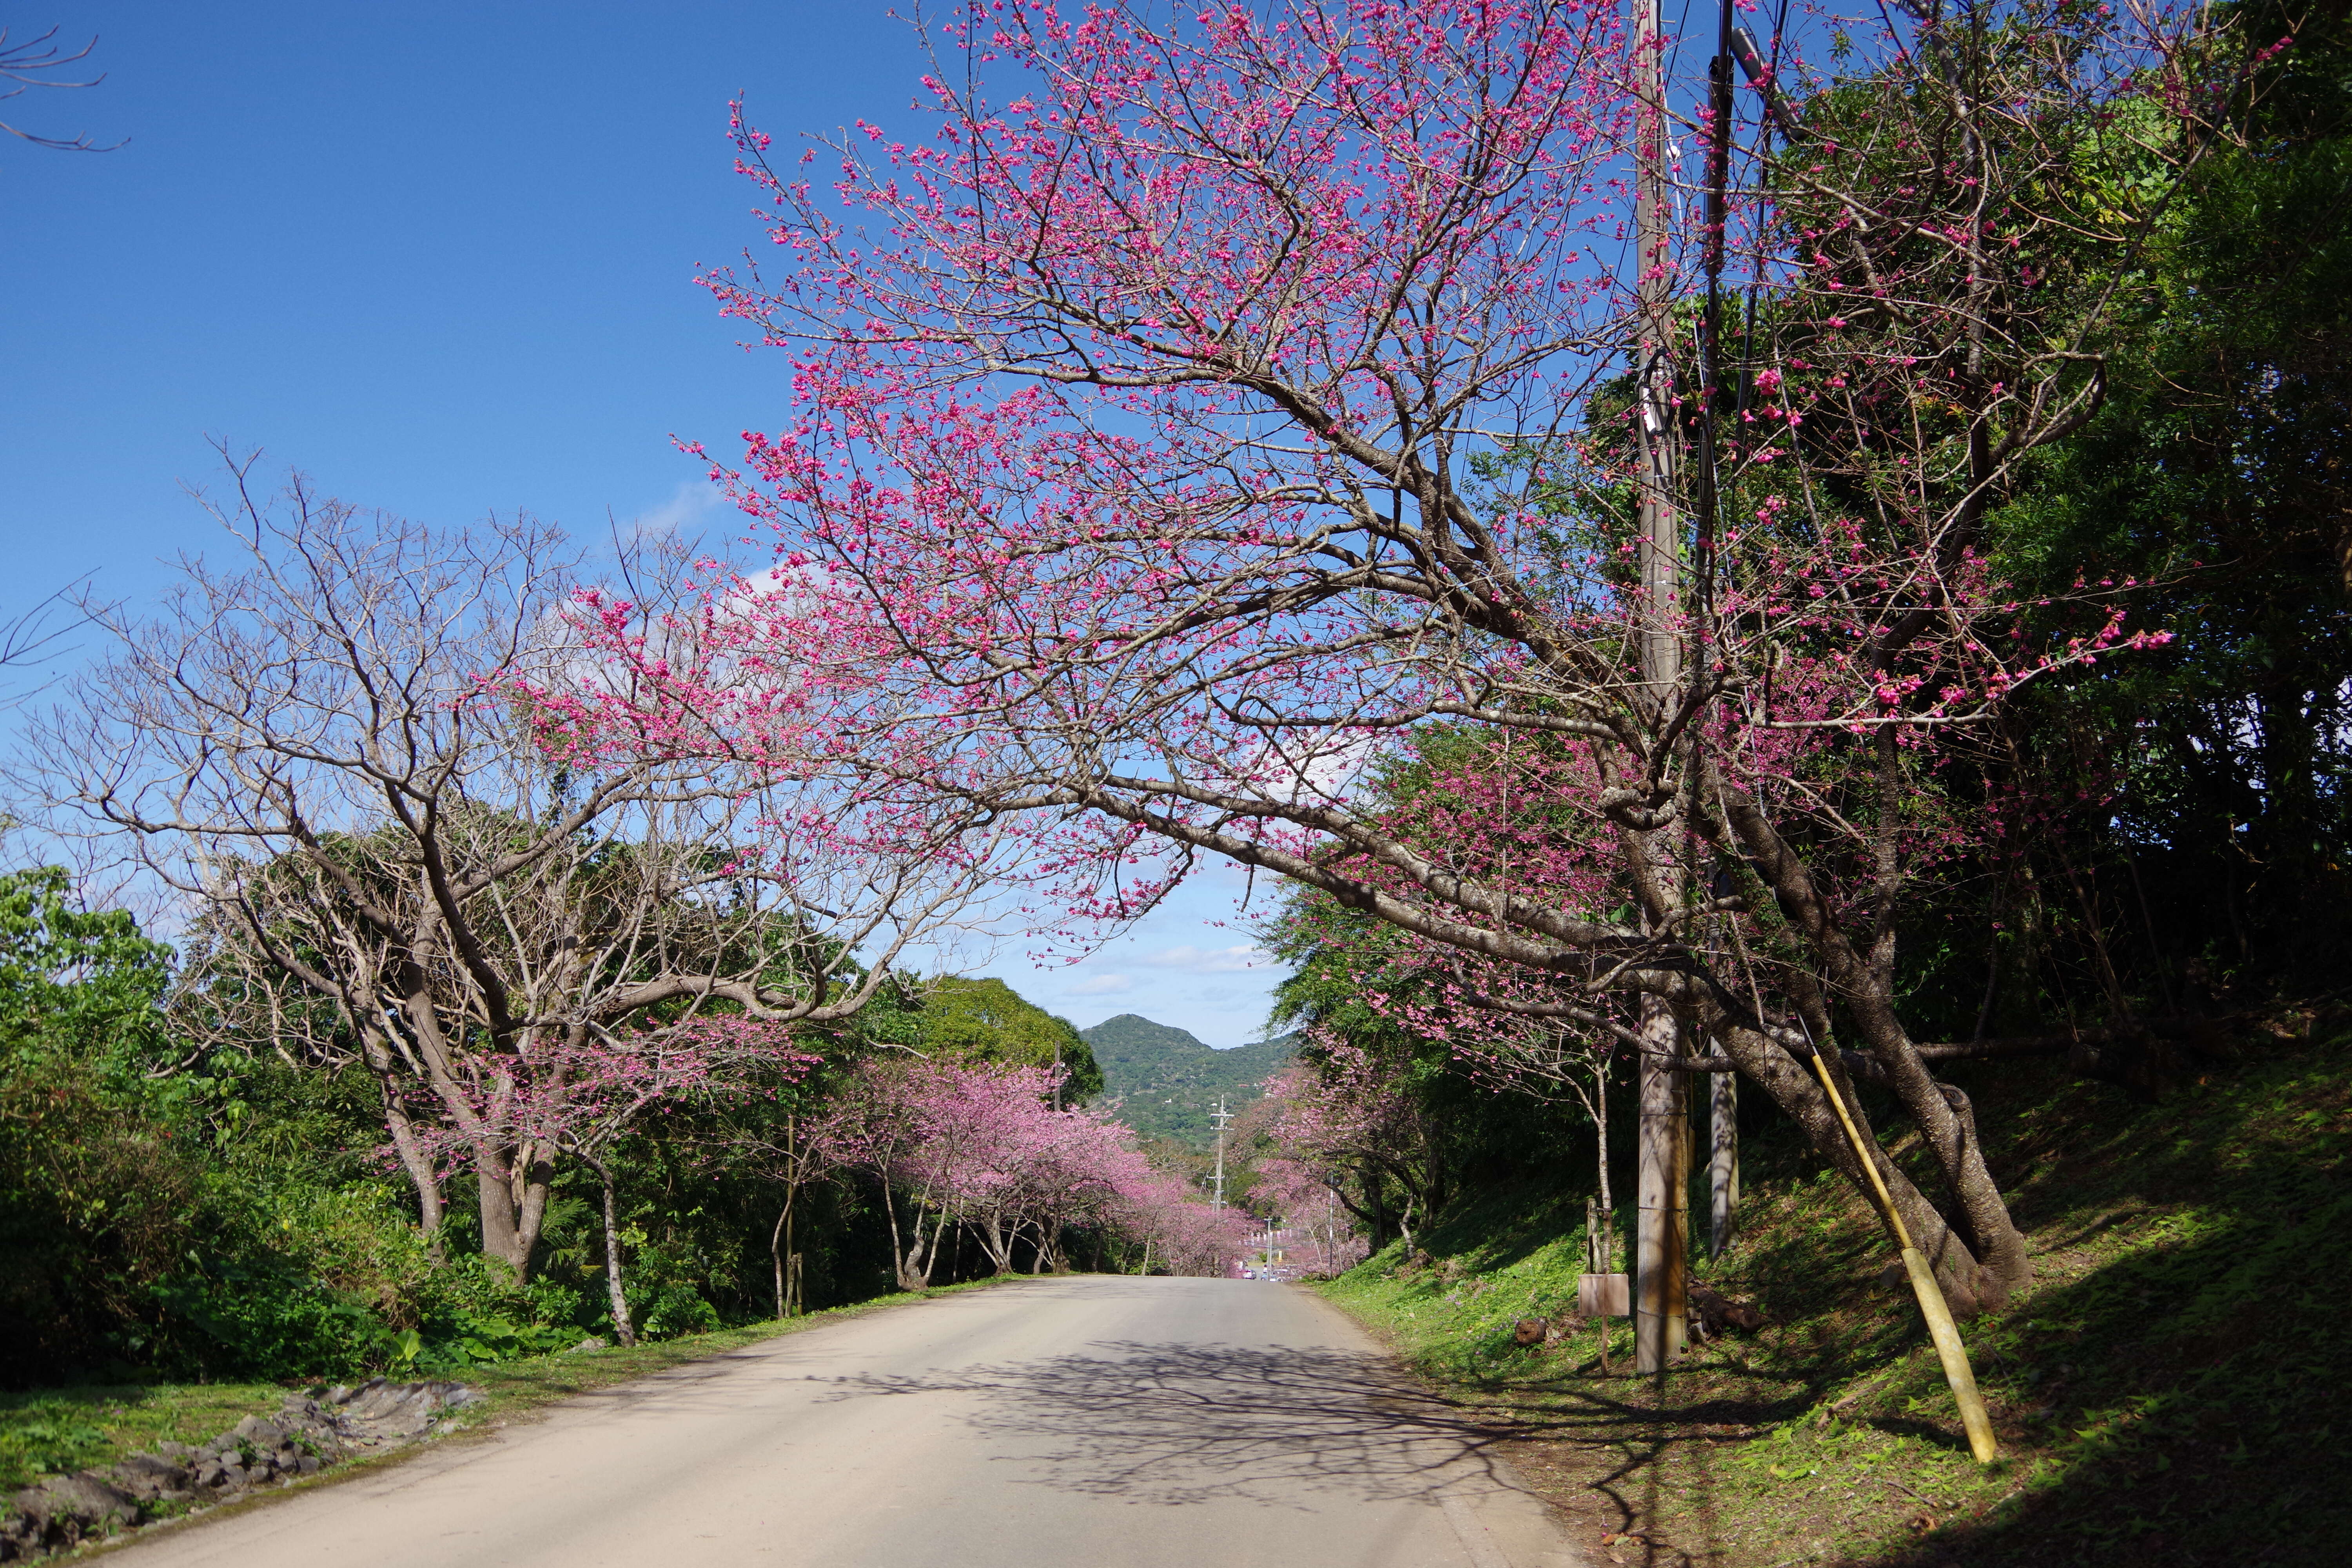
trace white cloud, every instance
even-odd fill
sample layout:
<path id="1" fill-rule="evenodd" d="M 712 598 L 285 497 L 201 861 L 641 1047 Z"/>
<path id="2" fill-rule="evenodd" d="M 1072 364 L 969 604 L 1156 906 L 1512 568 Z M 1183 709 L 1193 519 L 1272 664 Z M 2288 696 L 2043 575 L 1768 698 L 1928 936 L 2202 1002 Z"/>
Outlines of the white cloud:
<path id="1" fill-rule="evenodd" d="M 1188 944 L 1159 951 L 1141 961 L 1158 967 L 1175 969 L 1196 974 L 1237 973 L 1262 967 L 1273 963 L 1273 955 L 1259 947 L 1245 944 L 1206 950 Z"/>
<path id="2" fill-rule="evenodd" d="M 1120 993 L 1131 988 L 1132 981 L 1124 974 L 1109 973 L 1095 976 L 1066 988 L 1065 994 L 1071 995 L 1090 995 Z"/>
<path id="3" fill-rule="evenodd" d="M 628 528 L 632 533 L 640 538 L 662 536 L 680 531 L 722 509 L 727 503 L 725 493 L 706 479 L 681 481 L 668 500 L 633 519 Z"/>
<path id="4" fill-rule="evenodd" d="M 1285 804 L 1345 805 L 1355 781 L 1381 752 L 1397 744 L 1394 735 L 1333 733 L 1304 738 L 1286 746 L 1267 745 L 1256 751 L 1244 773 L 1227 776 L 1202 775 L 1202 784 Z"/>

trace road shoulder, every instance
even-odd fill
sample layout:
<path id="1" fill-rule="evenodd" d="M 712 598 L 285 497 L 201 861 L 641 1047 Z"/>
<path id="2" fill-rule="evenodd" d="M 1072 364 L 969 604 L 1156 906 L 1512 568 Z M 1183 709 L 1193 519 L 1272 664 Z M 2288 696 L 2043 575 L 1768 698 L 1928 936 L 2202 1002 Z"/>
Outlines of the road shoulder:
<path id="1" fill-rule="evenodd" d="M 397 1447 L 350 1459 L 316 1473 L 137 1527 L 39 1561 L 84 1560 L 252 1512 L 320 1489 L 382 1478 L 390 1470 L 420 1466 L 432 1474 L 466 1463 L 477 1450 L 508 1428 L 541 1422 L 575 1401 L 655 1379 L 831 1324 L 920 1306 L 935 1299 L 1024 1284 L 1029 1276 L 1006 1276 L 940 1287 L 923 1293 L 901 1292 L 786 1320 L 772 1320 L 713 1332 L 588 1352 L 562 1352 L 471 1370 L 464 1380 L 484 1397 L 451 1412 L 423 1436 Z M 230 1413 L 268 1415 L 285 1395 L 302 1388 L 267 1388 L 269 1403 Z"/>
<path id="2" fill-rule="evenodd" d="M 1461 1476 L 1442 1495 L 1444 1513 L 1475 1568 L 1595 1568 L 1594 1559 L 1576 1545 L 1570 1534 L 1573 1520 L 1539 1493 L 1503 1455 L 1491 1447 L 1481 1449 L 1475 1463 L 1463 1461 Z M 1353 1334 L 1370 1342 L 1392 1363 L 1397 1375 L 1431 1399 L 1450 1405 L 1459 1405 L 1444 1389 L 1416 1373 L 1397 1354 L 1395 1342 L 1376 1324 L 1360 1320 L 1339 1304 L 1306 1286 L 1289 1284 L 1286 1288 Z"/>

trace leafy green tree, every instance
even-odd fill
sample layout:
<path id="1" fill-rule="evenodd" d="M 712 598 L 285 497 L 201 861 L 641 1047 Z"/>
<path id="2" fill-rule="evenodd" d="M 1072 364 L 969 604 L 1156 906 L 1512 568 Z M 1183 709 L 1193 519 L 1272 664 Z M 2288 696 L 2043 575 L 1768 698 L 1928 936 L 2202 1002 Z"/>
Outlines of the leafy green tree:
<path id="1" fill-rule="evenodd" d="M 1082 1103 L 1102 1093 L 1104 1079 L 1091 1050 L 1074 1025 L 1027 1002 L 1002 980 L 943 977 L 922 988 L 912 1031 L 918 1049 L 956 1059 L 1016 1067 L 1060 1067 L 1067 1075 L 1064 1094 L 1069 1103 Z"/>
<path id="2" fill-rule="evenodd" d="M 160 1001 L 171 975 L 169 949 L 142 936 L 129 913 L 79 910 L 66 871 L 50 866 L 0 876 L 0 1375 L 17 1374 L 52 1356 L 66 1365 L 93 1354 L 106 1328 L 137 1317 L 145 1289 L 178 1266 L 203 1178 L 198 1152 L 165 1118 L 168 1108 L 141 1071 L 161 1052 Z"/>
<path id="3" fill-rule="evenodd" d="M 2121 1076 L 2147 1089 L 2160 1087 L 2189 1018 L 2332 989 L 2352 949 L 2352 885 L 2344 854 L 2352 821 L 2352 503 L 2346 432 L 2352 431 L 2352 24 L 2342 6 L 2307 10 L 2262 0 L 2231 7 L 2205 73 L 2242 86 L 2201 135 L 2201 154 L 2122 288 L 2127 309 L 2105 348 L 2105 402 L 2082 432 L 2040 455 L 1995 513 L 1988 539 L 1999 570 L 2034 604 L 2137 581 L 2135 618 L 2175 634 L 2168 646 L 2088 668 L 2018 703 L 1987 760 L 1988 785 L 2006 831 L 1948 876 L 1943 897 L 1906 931 L 1911 991 L 1956 1036 L 2031 1035 L 2062 1026 L 2100 1026 L 2127 1047 Z M 2053 610 L 2036 608 L 2021 635 L 2047 641 L 2063 635 Z M 2092 193 L 2128 183 L 2127 166 L 2084 170 Z"/>
<path id="4" fill-rule="evenodd" d="M 145 937 L 126 910 L 87 911 L 78 905 L 68 872 L 54 865 L 0 876 L 0 1045 L 10 1050 L 61 1051 L 116 1060 L 128 1070 L 150 1064 L 162 1053 L 159 1004 L 173 977 L 173 953 L 168 945 Z"/>
<path id="5" fill-rule="evenodd" d="M 171 949 L 143 935 L 128 911 L 84 910 L 66 871 L 50 866 L 0 876 L 0 1380 L 128 1365 L 190 1372 L 340 1372 L 382 1362 L 394 1349 L 393 1323 L 412 1313 L 426 1262 L 408 1226 L 360 1162 L 320 1159 L 319 1145 L 369 1121 L 365 1109 L 338 1104 L 335 1091 L 267 1055 L 215 1055 L 172 1039 L 163 1003 L 174 973 Z"/>

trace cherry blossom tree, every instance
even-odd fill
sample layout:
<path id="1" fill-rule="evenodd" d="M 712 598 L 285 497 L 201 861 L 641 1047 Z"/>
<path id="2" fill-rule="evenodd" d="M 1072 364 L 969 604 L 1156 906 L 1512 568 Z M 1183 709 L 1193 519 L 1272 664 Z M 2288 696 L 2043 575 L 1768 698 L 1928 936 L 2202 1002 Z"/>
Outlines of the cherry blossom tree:
<path id="1" fill-rule="evenodd" d="M 1189 1184 L 1169 1174 L 1154 1173 L 1119 1194 L 1117 1213 L 1120 1230 L 1144 1244 L 1140 1270 L 1150 1274 L 1156 1264 L 1171 1275 L 1217 1278 L 1227 1276 L 1249 1252 L 1252 1223 L 1247 1211 L 1237 1206 L 1215 1207 Z"/>
<path id="2" fill-rule="evenodd" d="M 1894 942 L 1913 876 L 1962 832 L 1944 769 L 2021 686 L 2148 640 L 2089 582 L 2074 640 L 2033 645 L 1986 558 L 1988 514 L 2021 462 L 2095 410 L 2115 285 L 2185 159 L 2171 106 L 2182 83 L 2168 16 L 2032 0 L 1843 27 L 1856 50 L 1830 74 L 1773 43 L 1769 99 L 1681 110 L 1650 38 L 1609 4 L 1338 5 L 1181 15 L 1013 0 L 935 35 L 972 64 L 926 82 L 937 129 L 924 141 L 871 127 L 783 163 L 762 132 L 738 132 L 781 261 L 709 279 L 725 310 L 792 354 L 794 416 L 717 472 L 779 535 L 772 586 L 728 589 L 697 630 L 710 669 L 665 664 L 666 697 L 729 756 L 824 742 L 877 789 L 1032 819 L 1032 873 L 1077 929 L 1139 915 L 1205 854 L 1283 876 L 1427 941 L 1544 981 L 1517 1006 L 1621 1037 L 1649 1060 L 1732 1067 L 1764 1088 L 1853 1182 L 1865 1177 L 1806 1060 L 1846 1035 L 1920 1131 L 1943 1192 L 1934 1200 L 1881 1159 L 1894 1201 L 1960 1309 L 2000 1299 L 2030 1266 L 1957 1089 L 1937 1081 L 1902 1017 Z M 1500 819 L 1538 821 L 1555 848 L 1529 856 L 1404 831 L 1360 786 L 1447 726 L 1489 732 L 1515 759 L 1484 786 Z M 2129 189 L 2090 207 L 2053 205 L 2053 174 L 2103 160 L 2131 165 Z M 1663 144 L 1681 121 L 1716 175 L 1673 217 Z M 1728 265 L 1756 302 L 1736 345 L 1720 306 Z"/>
<path id="3" fill-rule="evenodd" d="M 1343 1272 L 1370 1255 L 1368 1238 L 1353 1226 L 1354 1209 L 1342 1202 L 1334 1172 L 1308 1161 L 1275 1156 L 1258 1161 L 1251 1197 L 1257 1206 L 1283 1222 L 1276 1231 L 1283 1245 L 1305 1245 L 1312 1248 L 1318 1273 L 1329 1278 Z"/>
<path id="4" fill-rule="evenodd" d="M 1179 1184 L 1154 1172 L 1136 1145 L 1132 1131 L 1093 1110 L 1055 1107 L 1062 1075 L 1051 1068 L 868 1060 L 814 1133 L 838 1167 L 862 1171 L 880 1184 L 900 1289 L 927 1289 L 951 1226 L 968 1227 L 997 1273 L 1012 1271 L 1018 1245 L 1026 1238 L 1035 1272 L 1060 1266 L 1064 1231 L 1085 1225 L 1118 1231 L 1158 1247 L 1163 1261 L 1196 1272 L 1212 1255 L 1228 1262 L 1241 1246 L 1235 1226 L 1200 1217 L 1208 1208 Z"/>
<path id="5" fill-rule="evenodd" d="M 1392 1228 L 1411 1248 L 1416 1217 L 1425 1218 L 1443 1207 L 1447 1193 L 1444 1163 L 1436 1156 L 1418 1102 L 1404 1088 L 1399 1069 L 1325 1029 L 1311 1031 L 1307 1047 L 1314 1059 L 1297 1062 L 1267 1081 L 1265 1103 L 1275 1109 L 1270 1129 L 1277 1161 L 1337 1191 L 1349 1209 L 1379 1239 Z M 1387 1194 L 1392 1185 L 1402 1200 L 1392 1211 Z"/>
<path id="6" fill-rule="evenodd" d="M 948 1215 L 926 1180 L 937 1170 L 937 1161 L 921 1159 L 929 1132 L 903 1088 L 903 1074 L 887 1062 L 870 1059 L 861 1063 L 836 1091 L 825 1114 L 812 1127 L 810 1137 L 831 1170 L 865 1175 L 877 1184 L 883 1200 L 890 1237 L 894 1282 L 901 1291 L 927 1289 L 940 1238 L 944 1235 Z M 904 1189 L 913 1204 L 911 1241 L 901 1225 L 898 1194 Z M 939 1208 L 930 1232 L 926 1236 L 927 1208 Z"/>
<path id="7" fill-rule="evenodd" d="M 602 750 L 562 724 L 562 701 L 631 702 L 632 664 L 593 651 L 585 636 L 626 636 L 627 615 L 575 620 L 588 563 L 555 530 L 521 519 L 462 531 L 427 529 L 317 496 L 299 479 L 278 499 L 249 487 L 250 461 L 234 464 L 218 517 L 226 560 L 185 559 L 158 614 L 91 609 L 115 647 L 31 721 L 16 769 L 22 795 L 47 803 L 46 825 L 130 866 L 182 900 L 192 942 L 178 1016 L 184 1026 L 267 1047 L 325 1071 L 355 1062 L 378 1079 L 391 1142 L 431 1232 L 443 1215 L 437 1148 L 462 1142 L 478 1189 L 484 1251 L 527 1276 L 559 1159 L 602 1138 L 583 1131 L 621 1090 L 599 1089 L 623 1041 L 685 1040 L 718 1014 L 779 1027 L 845 1020 L 879 990 L 908 945 L 950 938 L 972 914 L 994 850 L 982 814 L 958 807 L 879 816 L 824 769 L 787 770 L 772 747 L 755 767 L 665 752 L 641 730 Z M 680 585 L 686 563 L 657 546 L 612 563 L 614 576 Z M 662 1072 L 698 1070 L 669 1046 Z M 571 1105 L 589 1121 L 547 1120 Z"/>
<path id="8" fill-rule="evenodd" d="M 943 1214 L 971 1226 L 996 1272 L 1009 1272 L 1016 1242 L 1033 1223 L 1042 1229 L 1034 1245 L 1041 1269 L 1048 1246 L 1041 1226 L 1057 1216 L 1054 1205 L 1067 1171 L 1062 1157 L 1082 1118 L 1050 1108 L 1057 1079 L 1048 1069 L 972 1068 L 920 1068 L 905 1076 L 903 1089 L 924 1136 L 909 1163 L 916 1183 Z"/>

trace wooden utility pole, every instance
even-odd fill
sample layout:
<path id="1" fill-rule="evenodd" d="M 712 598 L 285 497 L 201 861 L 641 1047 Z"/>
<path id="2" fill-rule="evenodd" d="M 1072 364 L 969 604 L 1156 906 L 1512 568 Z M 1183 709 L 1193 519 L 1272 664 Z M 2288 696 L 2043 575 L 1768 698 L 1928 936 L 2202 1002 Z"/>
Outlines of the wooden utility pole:
<path id="1" fill-rule="evenodd" d="M 1703 675 L 1714 666 L 1712 592 L 1722 494 L 1720 486 L 1722 449 L 1716 423 L 1725 393 L 1722 279 L 1727 245 L 1727 197 L 1734 111 L 1732 77 L 1737 39 L 1732 0 L 1720 0 L 1717 47 L 1709 70 L 1706 225 L 1703 266 L 1706 282 L 1699 371 L 1701 409 L 1690 601 L 1690 659 L 1695 675 Z M 1730 1073 L 1710 1074 L 1709 1137 L 1710 1255 L 1719 1258 L 1731 1243 L 1738 1183 L 1736 1076 Z M 1692 773 L 1696 773 L 1703 728 L 1695 724 L 1688 729 Z"/>
<path id="2" fill-rule="evenodd" d="M 1636 1367 L 1641 1373 L 1662 1375 L 1681 1353 L 1686 1338 L 1688 1226 L 1689 1124 L 1685 1076 L 1664 1065 L 1679 1049 L 1680 1030 L 1670 1007 L 1662 999 L 1643 997 L 1641 1022 L 1643 1053 L 1640 1072 L 1640 1132 L 1638 1149 Z"/>
<path id="3" fill-rule="evenodd" d="M 1224 1193 L 1224 1166 L 1226 1130 L 1231 1119 L 1224 1097 L 1221 1095 L 1213 1118 L 1216 1133 L 1214 1172 L 1213 1175 L 1214 1206 L 1221 1210 L 1225 1206 Z"/>
<path id="4" fill-rule="evenodd" d="M 1638 264 L 1636 364 L 1641 481 L 1639 552 L 1643 587 L 1642 664 L 1649 702 L 1662 733 L 1681 678 L 1682 522 L 1677 501 L 1679 447 L 1670 352 L 1674 290 L 1666 163 L 1666 110 L 1661 0 L 1640 0 L 1638 23 L 1636 182 Z M 1666 1000 L 1644 994 L 1640 1001 L 1636 1357 L 1638 1372 L 1661 1375 L 1680 1353 L 1685 1338 L 1689 1122 L 1685 1079 L 1664 1064 L 1683 1056 L 1680 1024 Z M 1683 875 L 1661 870 L 1668 904 L 1679 904 Z"/>

